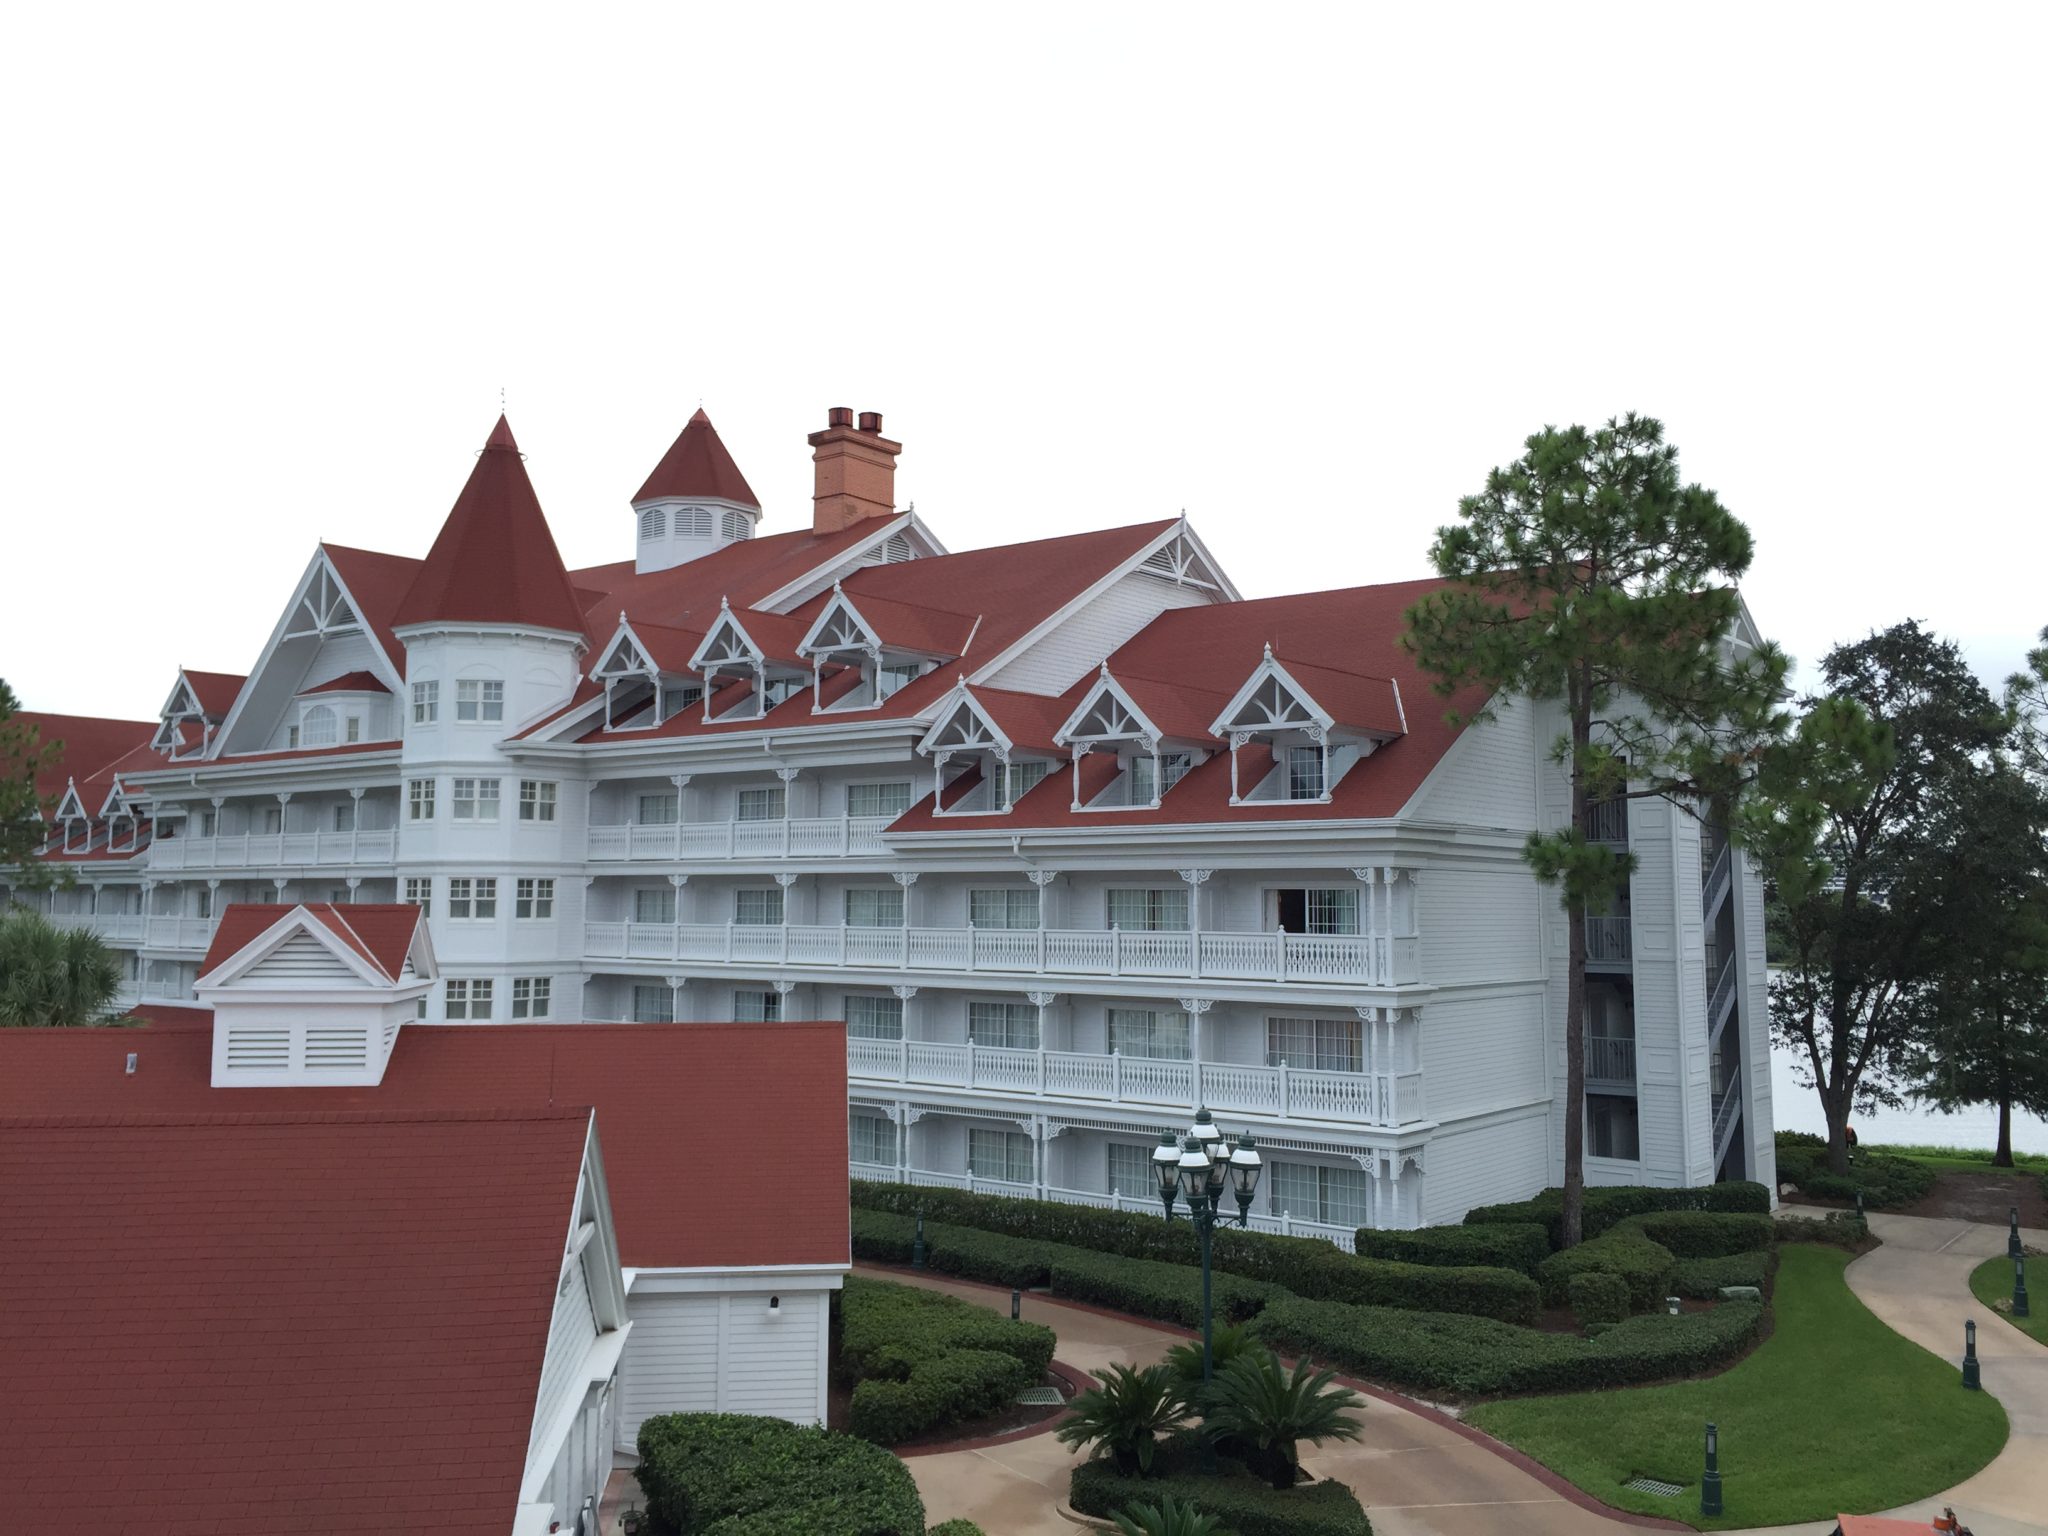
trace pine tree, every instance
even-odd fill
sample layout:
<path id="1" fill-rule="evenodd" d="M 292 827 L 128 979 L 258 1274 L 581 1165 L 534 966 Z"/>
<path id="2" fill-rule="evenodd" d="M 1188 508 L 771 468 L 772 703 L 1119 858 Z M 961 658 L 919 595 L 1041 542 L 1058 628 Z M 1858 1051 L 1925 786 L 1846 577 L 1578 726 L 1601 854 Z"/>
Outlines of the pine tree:
<path id="1" fill-rule="evenodd" d="M 50 808 L 41 803 L 36 790 L 36 775 L 57 755 L 58 743 L 43 741 L 34 727 L 18 718 L 19 701 L 5 681 L 0 679 L 0 869 L 15 868 L 14 884 L 21 888 L 39 888 L 68 878 L 68 873 L 32 856 L 49 834 L 44 815 Z"/>

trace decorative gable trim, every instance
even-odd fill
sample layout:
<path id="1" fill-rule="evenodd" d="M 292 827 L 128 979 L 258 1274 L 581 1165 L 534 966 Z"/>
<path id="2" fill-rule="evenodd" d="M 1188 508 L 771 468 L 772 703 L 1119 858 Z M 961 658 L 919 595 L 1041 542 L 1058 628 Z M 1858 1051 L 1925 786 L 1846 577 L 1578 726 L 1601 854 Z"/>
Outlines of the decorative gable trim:
<path id="1" fill-rule="evenodd" d="M 1297 682 L 1266 645 L 1262 660 L 1210 727 L 1211 733 L 1221 739 L 1245 733 L 1258 734 L 1271 731 L 1296 730 L 1318 734 L 1333 728 L 1334 718 Z"/>
<path id="2" fill-rule="evenodd" d="M 748 633 L 744 625 L 731 608 L 729 598 L 721 597 L 720 613 L 688 661 L 691 669 L 707 676 L 713 671 L 745 668 L 758 670 L 766 663 L 765 651 Z"/>
<path id="3" fill-rule="evenodd" d="M 962 752 L 989 751 L 1006 762 L 1015 745 L 994 718 L 977 702 L 963 678 L 938 706 L 933 724 L 917 744 L 919 753 L 936 756 Z"/>
<path id="4" fill-rule="evenodd" d="M 751 604 L 757 611 L 786 613 L 828 589 L 839 580 L 865 566 L 891 562 L 890 541 L 901 538 L 908 547 L 908 558 L 922 558 L 946 555 L 948 551 L 916 515 L 914 507 L 889 519 L 877 519 L 873 533 Z"/>
<path id="5" fill-rule="evenodd" d="M 1098 677 L 1068 719 L 1054 735 L 1055 743 L 1062 746 L 1086 746 L 1117 741 L 1139 740 L 1155 750 L 1163 734 L 1124 687 L 1115 680 L 1105 660 Z"/>
<path id="6" fill-rule="evenodd" d="M 853 599 L 845 593 L 840 583 L 835 581 L 830 598 L 797 647 L 797 653 L 808 659 L 858 651 L 866 654 L 870 660 L 878 659 L 883 647 L 877 630 L 859 611 Z"/>

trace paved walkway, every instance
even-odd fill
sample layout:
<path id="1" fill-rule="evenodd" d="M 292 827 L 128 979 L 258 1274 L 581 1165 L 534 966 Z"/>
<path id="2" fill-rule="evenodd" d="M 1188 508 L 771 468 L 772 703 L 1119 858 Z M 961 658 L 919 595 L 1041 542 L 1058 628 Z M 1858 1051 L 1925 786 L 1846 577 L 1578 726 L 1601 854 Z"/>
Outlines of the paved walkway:
<path id="1" fill-rule="evenodd" d="M 1983 1382 L 2009 1413 L 2012 1437 L 1993 1463 L 1958 1488 L 1888 1514 L 1931 1521 L 1948 1504 L 1977 1536 L 2034 1536 L 2048 1530 L 2048 1350 L 1974 1302 L 1967 1275 L 1982 1259 L 2004 1252 L 2004 1228 L 1874 1213 L 1870 1223 L 1884 1244 L 1848 1267 L 1849 1285 L 1880 1319 L 1914 1342 L 1960 1364 L 1965 1319 L 1976 1317 Z M 1357 1490 L 1381 1536 L 1619 1536 L 1642 1527 L 1581 1507 L 1532 1473 L 1432 1418 L 1372 1399 L 1362 1413 L 1362 1440 L 1313 1452 L 1305 1462 L 1316 1475 L 1340 1478 Z M 1077 1528 L 1054 1513 L 1075 1457 L 1048 1433 L 994 1447 L 909 1458 L 932 1521 L 965 1516 L 994 1536 L 1077 1536 Z M 1024 1299 L 1025 1318 L 1055 1328 L 1058 1359 L 1087 1372 L 1111 1363 L 1149 1364 L 1161 1358 L 1175 1337 L 1143 1324 L 1031 1295 Z M 914 1282 L 996 1308 L 1008 1299 L 988 1288 L 916 1276 Z M 1833 1521 L 1771 1528 L 1776 1536 L 1825 1536 Z M 2022 1229 L 2030 1244 L 2048 1249 L 2048 1232 Z M 893 1269 L 887 1279 L 914 1279 Z"/>

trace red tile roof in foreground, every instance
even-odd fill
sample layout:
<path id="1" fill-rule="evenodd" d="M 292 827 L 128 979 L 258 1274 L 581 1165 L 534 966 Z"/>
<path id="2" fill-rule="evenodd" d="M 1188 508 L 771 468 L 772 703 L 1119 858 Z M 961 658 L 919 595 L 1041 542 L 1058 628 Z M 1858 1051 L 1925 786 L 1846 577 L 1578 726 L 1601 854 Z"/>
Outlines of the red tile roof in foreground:
<path id="1" fill-rule="evenodd" d="M 321 1110 L 474 1111 L 594 1106 L 624 1264 L 664 1268 L 847 1264 L 849 1254 L 845 1037 L 843 1024 L 407 1025 L 400 1033 L 381 1086 L 216 1089 L 211 1086 L 211 1034 L 200 1030 L 0 1030 L 0 1116 L 64 1114 L 172 1114 Z M 139 1055 L 135 1074 L 124 1071 L 131 1050 Z"/>
<path id="2" fill-rule="evenodd" d="M 425 1531 L 504 1536 L 515 1510 L 587 1126 L 581 1111 L 504 1116 L 220 1115 L 195 1120 L 112 1113 L 78 1120 L 0 1120 L 0 1222 L 11 1236 L 0 1285 L 0 1476 L 18 1527 L 129 1536 L 273 1536 L 279 1532 Z M 135 1050 L 136 1031 L 114 1042 Z"/>
<path id="3" fill-rule="evenodd" d="M 699 407 L 633 499 L 635 503 L 662 498 L 696 498 L 719 499 L 758 509 L 761 505 L 704 411 Z"/>
<path id="4" fill-rule="evenodd" d="M 235 903 L 225 908 L 195 979 L 202 979 L 295 911 L 302 909 L 393 982 L 401 975 L 424 910 L 415 905 L 363 903 L 340 906 L 329 903 L 279 904 Z"/>
<path id="5" fill-rule="evenodd" d="M 506 419 L 501 415 L 419 572 L 392 616 L 393 627 L 437 621 L 501 624 L 577 633 L 583 632 L 582 605 L 575 594 Z"/>

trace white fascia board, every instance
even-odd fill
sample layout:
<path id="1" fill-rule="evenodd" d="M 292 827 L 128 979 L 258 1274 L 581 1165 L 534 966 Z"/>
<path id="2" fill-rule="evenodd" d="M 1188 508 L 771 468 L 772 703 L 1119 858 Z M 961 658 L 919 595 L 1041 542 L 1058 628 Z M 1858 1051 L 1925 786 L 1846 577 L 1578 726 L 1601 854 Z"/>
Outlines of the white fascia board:
<path id="1" fill-rule="evenodd" d="M 650 676 L 659 671 L 652 658 L 651 651 L 633 630 L 623 613 L 618 626 L 596 653 L 600 661 L 587 674 L 594 681 L 605 676 Z M 622 641 L 629 641 L 646 664 L 646 671 L 638 668 L 608 671 L 607 666 Z"/>
<path id="2" fill-rule="evenodd" d="M 688 660 L 688 665 L 691 670 L 700 674 L 704 673 L 707 649 L 719 635 L 722 628 L 729 626 L 743 643 L 756 665 L 767 665 L 767 659 L 764 650 L 750 634 L 727 598 L 722 597 L 720 614 L 712 623 Z"/>
<path id="3" fill-rule="evenodd" d="M 759 611 L 779 613 L 799 604 L 807 593 L 814 593 L 821 583 L 828 588 L 835 576 L 858 570 L 861 557 L 871 552 L 897 533 L 909 534 L 926 546 L 931 556 L 949 553 L 930 532 L 915 513 L 905 512 L 881 521 L 870 536 L 825 560 L 777 589 L 748 605 Z"/>
<path id="4" fill-rule="evenodd" d="M 196 1001 L 213 1008 L 216 994 L 224 995 L 231 1003 L 289 1008 L 334 1004 L 362 1007 L 367 1000 L 382 1004 L 418 1000 L 431 993 L 433 979 L 419 978 L 394 984 L 375 976 L 371 988 L 222 985 L 211 978 L 225 968 L 225 964 L 192 986 Z M 374 998 L 365 997 L 374 989 Z"/>
<path id="5" fill-rule="evenodd" d="M 1180 536 L 1194 548 L 1214 576 L 1219 587 L 1229 601 L 1242 601 L 1242 594 L 1193 527 L 1184 514 L 1179 523 Z"/>
<path id="6" fill-rule="evenodd" d="M 589 1193 L 594 1210 L 597 1229 L 595 1236 L 579 1257 L 586 1267 L 586 1278 L 594 1265 L 605 1277 L 604 1311 L 599 1313 L 600 1324 L 609 1319 L 615 1327 L 626 1325 L 626 1290 L 600 1142 L 595 1109 L 588 1120 L 580 1193 Z M 577 1229 L 580 1200 L 572 1203 L 569 1239 L 565 1241 L 565 1252 Z M 590 1287 L 594 1304 L 600 1295 L 597 1286 Z"/>
<path id="7" fill-rule="evenodd" d="M 921 754 L 930 755 L 940 749 L 931 739 L 947 725 L 960 708 L 967 708 L 995 740 L 1001 752 L 1006 755 L 1014 750 L 1014 744 L 990 712 L 973 697 L 967 683 L 963 681 L 956 686 L 935 714 L 931 726 L 919 739 L 916 750 Z M 964 747 L 959 750 L 980 750 L 980 747 Z"/>
<path id="8" fill-rule="evenodd" d="M 220 990 L 296 932 L 308 932 L 368 985 L 385 992 L 392 988 L 389 980 L 323 922 L 313 917 L 300 901 L 266 929 L 211 970 L 203 980 L 195 982 L 194 992 Z M 314 1001 L 323 993 L 333 996 L 333 989 L 282 989 L 235 989 L 235 995 L 254 999 L 283 991 L 295 999 Z M 349 1001 L 361 1001 L 361 993 L 345 992 L 338 995 Z"/>
<path id="9" fill-rule="evenodd" d="M 266 757 L 260 762 L 230 757 L 195 761 L 189 764 L 135 772 L 127 776 L 137 786 L 172 788 L 182 785 L 194 792 L 202 792 L 208 783 L 224 778 L 235 781 L 238 788 L 247 788 L 239 782 L 277 776 L 281 789 L 307 790 L 306 776 L 345 777 L 363 767 L 395 767 L 400 763 L 401 744 L 395 741 L 377 750 L 324 756 L 318 749 L 302 757 Z"/>
<path id="10" fill-rule="evenodd" d="M 983 857 L 993 848 L 1005 848 L 1029 864 L 1069 849 L 1128 860 L 1134 854 L 1156 864 L 1191 863 L 1190 844 L 1215 844 L 1204 856 L 1231 865 L 1249 865 L 1282 856 L 1299 862 L 1303 843 L 1328 845 L 1330 868 L 1371 851 L 1377 860 L 1391 853 L 1359 848 L 1360 839 L 1419 846 L 1511 850 L 1519 857 L 1526 833 L 1517 830 L 1479 828 L 1461 824 L 1423 823 L 1391 818 L 1331 818 L 1289 823 L 1262 819 L 1256 823 L 1090 824 L 1025 829 L 995 826 L 883 834 L 890 850 L 907 854 L 949 850 Z"/>
<path id="11" fill-rule="evenodd" d="M 843 612 L 850 617 L 866 637 L 867 642 L 878 651 L 882 646 L 876 627 L 860 612 L 852 597 L 844 592 L 841 586 L 835 581 L 831 596 L 796 647 L 797 655 L 810 657 L 818 653 L 814 649 L 824 628 L 836 614 Z"/>
<path id="12" fill-rule="evenodd" d="M 1140 735 L 1156 745 L 1164 735 L 1125 688 L 1115 680 L 1105 660 L 1096 682 L 1083 697 L 1076 709 L 1054 735 L 1055 745 L 1068 746 L 1073 739 L 1073 734 L 1079 724 L 1093 708 L 1098 697 L 1106 691 L 1113 695 L 1126 712 L 1144 727 Z M 1134 739 L 1130 737 L 1088 737 L 1086 741 Z"/>
<path id="13" fill-rule="evenodd" d="M 851 1267 L 851 1259 L 845 1264 L 683 1268 L 679 1267 L 640 1267 L 627 1271 L 626 1282 L 629 1295 L 692 1294 L 771 1290 L 793 1293 L 839 1290 Z"/>
<path id="14" fill-rule="evenodd" d="M 795 724 L 698 736 L 638 737 L 596 743 L 528 738 L 501 743 L 501 749 L 511 760 L 574 763 L 587 769 L 593 779 L 646 775 L 650 759 L 670 771 L 733 771 L 779 765 L 814 756 L 819 766 L 863 764 L 869 762 L 900 762 L 903 747 L 913 746 L 925 727 L 915 716 L 863 717 L 854 720 Z M 847 748 L 870 742 L 879 755 L 871 758 L 845 758 Z"/>
<path id="15" fill-rule="evenodd" d="M 581 1413 L 585 1393 L 571 1391 L 557 1409 L 552 1421 L 533 1439 L 519 1494 L 520 1504 L 531 1504 L 551 1473 L 565 1441 Z M 623 1349 L 633 1325 L 629 1322 L 595 1337 L 572 1378 L 587 1385 L 609 1382 L 616 1373 Z M 535 1389 L 537 1415 L 539 1382 L 536 1376 Z"/>
<path id="16" fill-rule="evenodd" d="M 1211 734 L 1227 742 L 1234 728 L 1229 722 L 1232 716 L 1247 705 L 1262 684 L 1270 679 L 1277 679 L 1300 701 L 1309 709 L 1316 724 L 1327 732 L 1335 726 L 1335 721 L 1306 688 L 1288 673 L 1283 663 L 1272 655 L 1269 648 L 1263 658 L 1210 727 Z"/>
<path id="17" fill-rule="evenodd" d="M 1107 572 L 1087 588 L 1046 616 L 1035 626 L 994 656 L 983 661 L 968 677 L 969 682 L 986 681 L 1010 661 L 1061 628 L 1075 612 L 1107 591 L 1125 576 L 1134 572 L 1150 557 L 1185 532 L 1183 522 L 1177 520 L 1159 535 Z"/>

